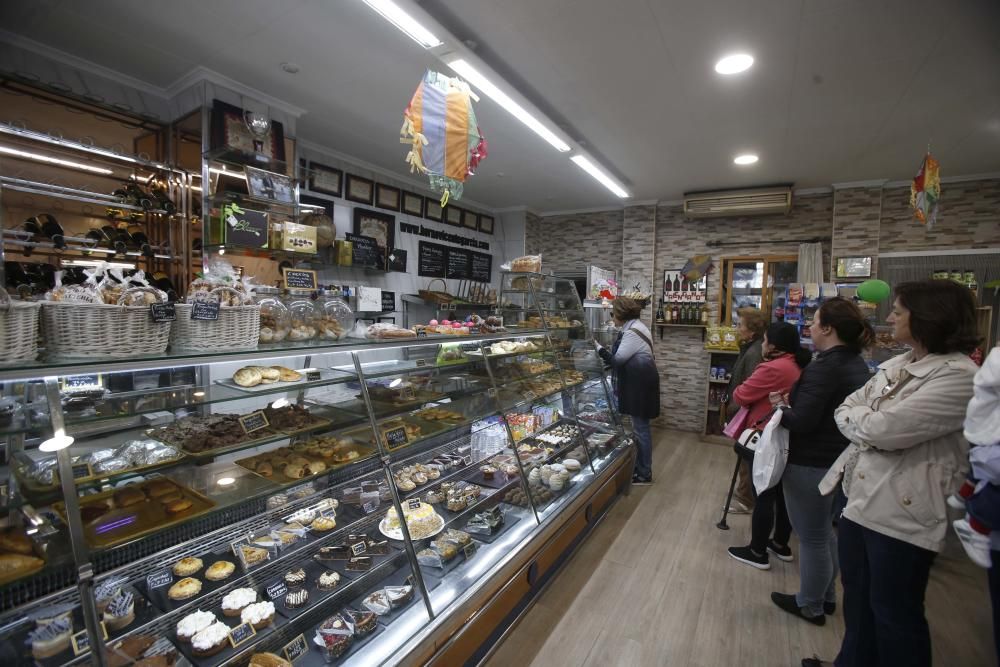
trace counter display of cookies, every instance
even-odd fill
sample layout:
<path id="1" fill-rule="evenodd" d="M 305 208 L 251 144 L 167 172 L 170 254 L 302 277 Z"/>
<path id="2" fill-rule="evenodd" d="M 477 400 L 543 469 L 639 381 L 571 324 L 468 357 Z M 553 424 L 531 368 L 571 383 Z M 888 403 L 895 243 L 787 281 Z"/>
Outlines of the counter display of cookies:
<path id="1" fill-rule="evenodd" d="M 236 463 L 273 482 L 284 485 L 297 483 L 323 474 L 358 460 L 374 455 L 374 450 L 367 441 L 343 436 L 325 435 L 316 437 L 250 457 L 237 460 Z"/>
<path id="2" fill-rule="evenodd" d="M 208 511 L 216 505 L 213 501 L 197 492 L 167 477 L 155 477 L 143 482 L 80 498 L 80 516 L 88 545 L 94 548 L 105 548 L 159 531 Z M 65 503 L 60 501 L 51 506 L 66 522 Z"/>

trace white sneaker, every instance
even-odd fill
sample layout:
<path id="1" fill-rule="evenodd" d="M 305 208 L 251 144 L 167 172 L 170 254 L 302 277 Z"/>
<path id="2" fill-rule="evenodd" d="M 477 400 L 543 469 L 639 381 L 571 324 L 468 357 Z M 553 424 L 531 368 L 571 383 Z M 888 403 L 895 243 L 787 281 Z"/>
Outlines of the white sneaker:
<path id="1" fill-rule="evenodd" d="M 742 502 L 734 497 L 730 503 L 729 510 L 729 514 L 737 515 L 746 514 L 750 514 L 751 510 Z"/>
<path id="2" fill-rule="evenodd" d="M 965 551 L 972 561 L 981 567 L 989 569 L 991 567 L 990 538 L 972 529 L 967 519 L 962 518 L 952 522 L 953 527 Z"/>
<path id="3" fill-rule="evenodd" d="M 946 501 L 949 506 L 954 509 L 964 511 L 966 508 L 966 503 L 965 499 L 960 496 L 956 494 L 952 494 L 947 497 Z"/>

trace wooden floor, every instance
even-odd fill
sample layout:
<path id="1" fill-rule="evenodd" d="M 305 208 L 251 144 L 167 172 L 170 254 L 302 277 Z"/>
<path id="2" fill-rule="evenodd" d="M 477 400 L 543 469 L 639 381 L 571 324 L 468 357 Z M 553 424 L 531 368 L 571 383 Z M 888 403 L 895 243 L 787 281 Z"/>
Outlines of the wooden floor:
<path id="1" fill-rule="evenodd" d="M 799 666 L 801 658 L 816 654 L 830 661 L 836 655 L 844 628 L 840 609 L 824 627 L 815 627 L 780 610 L 769 600 L 770 591 L 797 592 L 798 564 L 772 560 L 771 571 L 760 571 L 732 560 L 725 549 L 749 542 L 749 516 L 730 517 L 730 531 L 716 529 L 735 457 L 731 449 L 702 442 L 692 434 L 654 430 L 654 486 L 634 488 L 630 496 L 619 501 L 487 662 L 492 667 L 521 666 L 606 665 Z M 934 566 L 926 603 L 936 666 L 995 666 L 991 618 L 985 571 L 970 563 L 954 538 Z"/>

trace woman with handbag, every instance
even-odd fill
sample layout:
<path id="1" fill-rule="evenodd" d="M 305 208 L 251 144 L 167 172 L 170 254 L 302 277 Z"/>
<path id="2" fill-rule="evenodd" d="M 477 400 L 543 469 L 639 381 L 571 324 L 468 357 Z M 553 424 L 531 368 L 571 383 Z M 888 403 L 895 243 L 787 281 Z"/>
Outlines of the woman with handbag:
<path id="1" fill-rule="evenodd" d="M 643 308 L 633 299 L 621 297 L 613 301 L 612 314 L 615 325 L 621 329 L 612 350 L 608 350 L 597 343 L 599 356 L 614 369 L 613 382 L 620 414 L 631 415 L 638 453 L 631 483 L 639 485 L 652 484 L 652 450 L 650 420 L 660 415 L 659 373 L 654 361 L 652 340 L 648 328 L 638 319 Z"/>
<path id="2" fill-rule="evenodd" d="M 732 397 L 737 404 L 748 409 L 745 423 L 748 428 L 763 427 L 773 411 L 769 397 L 771 393 L 786 394 L 799 378 L 802 368 L 808 364 L 811 355 L 801 347 L 797 329 L 788 323 L 778 322 L 770 325 L 765 333 L 762 346 L 764 361 L 756 367 L 752 375 L 737 388 Z M 788 543 L 791 531 L 780 483 L 756 496 L 751 523 L 751 543 L 747 546 L 729 548 L 728 553 L 734 559 L 762 570 L 770 569 L 768 552 L 774 553 L 781 560 L 789 561 L 793 558 Z"/>
<path id="3" fill-rule="evenodd" d="M 753 372 L 763 358 L 762 347 L 763 337 L 767 324 L 763 313 L 759 308 L 744 307 L 737 310 L 739 321 L 737 332 L 740 342 L 740 352 L 734 364 L 721 409 L 723 420 L 734 418 L 739 409 L 731 409 L 729 403 L 734 392 Z M 740 466 L 737 484 L 728 513 L 733 514 L 749 514 L 754 506 L 750 466 L 747 460 L 743 459 Z"/>
<path id="4" fill-rule="evenodd" d="M 849 443 L 837 427 L 833 413 L 848 396 L 867 382 L 871 375 L 860 353 L 874 342 L 874 331 L 857 306 L 849 300 L 838 297 L 824 302 L 815 315 L 810 330 L 811 338 L 818 353 L 815 359 L 805 368 L 787 400 L 780 394 L 773 394 L 771 403 L 782 411 L 781 423 L 789 432 L 789 452 L 781 483 L 791 525 L 799 538 L 800 586 L 795 595 L 772 592 L 771 599 L 780 608 L 817 625 L 825 625 L 825 614 L 835 611 L 835 587 L 837 571 L 836 542 L 833 530 L 833 495 L 822 496 L 817 485 Z"/>
<path id="5" fill-rule="evenodd" d="M 960 485 L 968 468 L 968 444 L 962 436 L 965 409 L 973 394 L 973 380 L 977 367 L 968 356 L 979 342 L 974 297 L 965 286 L 946 280 L 928 280 L 899 284 L 888 323 L 892 325 L 894 339 L 912 349 L 883 363 L 874 378 L 848 397 L 834 413 L 837 426 L 850 443 L 822 480 L 819 490 L 829 495 L 841 484 L 848 500 L 838 524 L 839 555 L 844 595 L 845 635 L 835 665 L 843 667 L 879 665 L 931 666 L 930 633 L 924 613 L 924 597 L 935 554 L 943 549 L 947 532 L 946 497 Z M 816 658 L 802 660 L 803 667 L 818 667 L 822 662 Z"/>

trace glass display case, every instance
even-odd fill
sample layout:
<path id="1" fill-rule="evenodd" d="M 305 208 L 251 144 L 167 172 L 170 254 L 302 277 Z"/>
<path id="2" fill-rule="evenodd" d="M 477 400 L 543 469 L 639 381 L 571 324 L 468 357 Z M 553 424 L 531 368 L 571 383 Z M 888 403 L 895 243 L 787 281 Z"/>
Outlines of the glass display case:
<path id="1" fill-rule="evenodd" d="M 261 345 L 257 350 L 120 359 L 110 362 L 38 361 L 0 368 L 2 423 L 9 473 L 2 498 L 6 526 L 0 538 L 0 653 L 10 664 L 119 665 L 156 654 L 173 655 L 172 664 L 247 664 L 255 653 L 300 656 L 295 664 L 367 665 L 402 659 L 424 636 L 438 628 L 505 563 L 539 538 L 612 467 L 632 455 L 572 283 L 533 274 L 502 275 L 503 327 L 488 333 L 375 341 L 352 339 Z"/>

